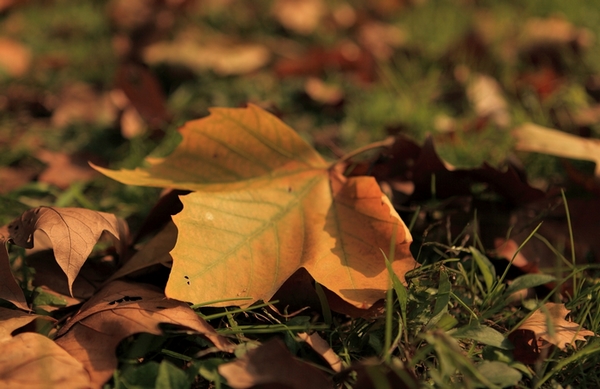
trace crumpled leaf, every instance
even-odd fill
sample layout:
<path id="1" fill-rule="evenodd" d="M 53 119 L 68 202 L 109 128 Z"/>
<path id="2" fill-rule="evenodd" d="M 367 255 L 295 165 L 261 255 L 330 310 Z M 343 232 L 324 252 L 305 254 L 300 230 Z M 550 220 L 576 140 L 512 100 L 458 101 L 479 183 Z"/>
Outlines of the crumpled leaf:
<path id="1" fill-rule="evenodd" d="M 396 256 L 391 266 L 403 282 L 405 273 L 417 265 L 408 249 L 412 236 L 372 177 L 343 177 L 292 130 L 273 116 L 252 105 L 245 109 L 213 109 L 209 118 L 188 122 L 181 131 L 184 140 L 168 158 L 150 161 L 150 167 L 143 169 L 114 171 L 96 168 L 110 177 L 127 184 L 172 187 L 197 191 L 181 198 L 185 208 L 173 218 L 179 232 L 178 240 L 172 252 L 173 266 L 166 289 L 167 297 L 196 303 L 239 297 L 252 297 L 242 302 L 247 306 L 257 300 L 268 300 L 295 271 L 303 267 L 321 284 L 355 306 L 366 309 L 384 296 L 388 281 L 388 274 L 380 248 L 387 252 L 395 230 Z"/>
<path id="2" fill-rule="evenodd" d="M 569 344 L 575 347 L 575 340 L 586 340 L 585 336 L 594 336 L 596 333 L 583 328 L 578 323 L 570 322 L 565 320 L 566 315 L 570 312 L 563 304 L 551 303 L 544 304 L 545 309 L 538 309 L 518 328 L 521 330 L 530 330 L 534 332 L 537 338 L 553 344 L 564 350 L 567 344 Z M 548 321 L 552 322 L 553 331 L 548 330 Z"/>
<path id="3" fill-rule="evenodd" d="M 99 387 L 109 379 L 117 365 L 115 350 L 118 344 L 125 338 L 136 333 L 145 332 L 157 335 L 163 334 L 158 324 L 167 323 L 182 326 L 201 334 L 207 338 L 220 350 L 227 351 L 231 349 L 229 341 L 216 333 L 216 331 L 195 313 L 187 304 L 166 298 L 157 288 L 147 285 L 116 281 L 109 284 L 83 305 L 79 312 L 58 332 L 56 342 L 84 365 L 91 378 L 93 387 Z"/>
<path id="4" fill-rule="evenodd" d="M 80 389 L 93 387 L 90 384 L 90 379 L 81 362 L 72 356 L 54 342 L 46 337 L 36 333 L 24 332 L 0 343 L 0 387 L 5 388 L 33 389 L 42 388 Z"/>
<path id="5" fill-rule="evenodd" d="M 34 248 L 34 231 L 39 230 L 46 234 L 52 244 L 56 261 L 67 276 L 70 294 L 72 294 L 72 284 L 84 263 L 105 230 L 124 245 L 124 238 L 127 233 L 127 227 L 125 223 L 112 214 L 77 208 L 38 207 L 27 211 L 8 225 L 9 237 L 14 244 L 27 248 Z"/>
<path id="6" fill-rule="evenodd" d="M 312 366 L 293 357 L 280 339 L 273 338 L 255 349 L 248 351 L 243 357 L 231 362 L 219 365 L 218 370 L 221 375 L 227 379 L 227 384 L 234 389 L 243 389 L 250 388 L 256 385 L 273 385 L 271 387 L 283 387 L 292 389 L 317 388 L 329 389 L 333 387 L 333 383 L 325 376 L 323 372 Z"/>

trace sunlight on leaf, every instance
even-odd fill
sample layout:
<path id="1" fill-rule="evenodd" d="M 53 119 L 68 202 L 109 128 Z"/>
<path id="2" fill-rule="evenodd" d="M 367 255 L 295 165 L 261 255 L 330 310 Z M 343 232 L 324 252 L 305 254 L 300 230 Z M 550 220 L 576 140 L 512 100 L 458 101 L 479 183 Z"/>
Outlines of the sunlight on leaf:
<path id="1" fill-rule="evenodd" d="M 126 184 L 165 186 L 198 191 L 181 197 L 185 209 L 173 218 L 178 230 L 178 240 L 172 252 L 173 266 L 166 290 L 167 296 L 194 303 L 250 296 L 253 300 L 238 304 L 246 306 L 258 300 L 268 300 L 295 271 L 304 266 L 315 280 L 357 307 L 368 308 L 376 301 L 384 297 L 388 276 L 380 248 L 388 249 L 395 230 L 396 254 L 391 266 L 404 283 L 404 274 L 417 265 L 408 249 L 412 238 L 408 230 L 373 177 L 345 177 L 324 161 L 314 149 L 278 119 L 257 107 L 251 105 L 245 109 L 213 109 L 209 117 L 188 123 L 182 129 L 183 141 L 170 157 L 159 160 L 151 160 L 148 168 L 129 171 L 114 171 L 98 168 L 103 173 Z"/>

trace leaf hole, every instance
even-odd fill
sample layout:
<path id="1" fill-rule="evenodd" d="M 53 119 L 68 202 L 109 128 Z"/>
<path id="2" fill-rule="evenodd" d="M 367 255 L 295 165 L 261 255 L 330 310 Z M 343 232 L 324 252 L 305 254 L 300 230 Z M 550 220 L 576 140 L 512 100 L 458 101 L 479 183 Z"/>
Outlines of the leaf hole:
<path id="1" fill-rule="evenodd" d="M 292 191 L 292 187 L 288 187 L 288 193 L 291 193 Z"/>

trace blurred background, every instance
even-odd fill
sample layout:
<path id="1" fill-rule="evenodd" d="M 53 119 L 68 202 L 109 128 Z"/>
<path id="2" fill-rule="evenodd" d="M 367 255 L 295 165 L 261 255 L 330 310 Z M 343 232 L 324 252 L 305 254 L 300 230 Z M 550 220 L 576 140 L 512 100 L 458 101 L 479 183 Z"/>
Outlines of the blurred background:
<path id="1" fill-rule="evenodd" d="M 163 156 L 179 142 L 177 128 L 186 121 L 207 115 L 209 106 L 242 107 L 250 101 L 277 115 L 329 158 L 339 157 L 357 147 L 398 134 L 421 144 L 429 134 L 442 158 L 455 167 L 473 168 L 485 161 L 499 169 L 508 161 L 524 170 L 536 188 L 545 189 L 568 180 L 578 180 L 581 185 L 593 177 L 594 164 L 519 151 L 510 131 L 523 123 L 534 123 L 590 139 L 600 135 L 600 3 L 588 1 L 398 0 L 268 0 L 252 1 L 214 0 L 92 0 L 81 2 L 62 0 L 0 0 L 0 195 L 31 205 L 80 206 L 114 212 L 125 217 L 146 213 L 158 194 L 156 189 L 126 187 L 96 175 L 86 161 L 114 168 L 138 167 L 146 155 Z"/>

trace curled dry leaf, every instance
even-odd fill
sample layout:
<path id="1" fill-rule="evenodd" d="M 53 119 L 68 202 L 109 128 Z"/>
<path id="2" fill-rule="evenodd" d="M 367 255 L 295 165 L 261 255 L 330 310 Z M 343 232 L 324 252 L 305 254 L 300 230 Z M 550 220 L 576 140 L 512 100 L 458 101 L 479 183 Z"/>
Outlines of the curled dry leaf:
<path id="1" fill-rule="evenodd" d="M 124 245 L 124 238 L 127 234 L 127 227 L 124 221 L 111 214 L 84 209 L 76 208 L 40 207 L 27 211 L 8 225 L 9 237 L 14 244 L 27 248 L 34 248 L 34 231 L 39 230 L 46 234 L 52 244 L 56 261 L 67 276 L 70 294 L 72 294 L 72 285 L 81 268 L 105 230 Z"/>
<path id="2" fill-rule="evenodd" d="M 172 253 L 173 266 L 166 289 L 167 297 L 196 303 L 240 297 L 252 297 L 240 302 L 247 305 L 257 300 L 268 300 L 294 272 L 303 267 L 321 284 L 358 308 L 368 308 L 384 296 L 388 281 L 388 275 L 381 249 L 387 252 L 392 239 L 396 242 L 395 257 L 392 266 L 400 279 L 417 265 L 408 248 L 413 237 L 372 177 L 344 177 L 291 129 L 273 116 L 252 105 L 245 109 L 214 109 L 208 118 L 189 122 L 181 130 L 184 140 L 168 158 L 150 161 L 150 168 L 131 171 L 114 171 L 97 168 L 106 175 L 126 184 L 169 187 L 198 191 L 181 197 L 185 209 L 173 218 L 179 233 Z"/>
<path id="3" fill-rule="evenodd" d="M 217 334 L 215 330 L 196 314 L 187 304 L 166 298 L 160 290 L 148 285 L 130 283 L 116 281 L 109 284 L 83 305 L 80 310 L 57 334 L 56 343 L 82 363 L 90 376 L 93 387 L 101 387 L 111 376 L 117 366 L 116 347 L 124 338 L 137 333 L 145 332 L 157 335 L 163 334 L 158 324 L 166 323 L 185 327 L 208 338 L 221 351 L 231 351 L 231 346 L 228 340 Z"/>
<path id="4" fill-rule="evenodd" d="M 566 315 L 570 312 L 563 304 L 550 303 L 546 303 L 543 309 L 537 309 L 519 328 L 519 330 L 530 330 L 534 332 L 537 338 L 555 345 L 564 350 L 567 344 L 569 344 L 575 347 L 575 340 L 585 340 L 585 336 L 594 336 L 595 333 L 586 329 L 582 328 L 579 324 L 565 320 Z M 553 325 L 553 331 L 549 329 L 547 323 L 549 322 Z"/>
<path id="5" fill-rule="evenodd" d="M 333 387 L 333 383 L 325 376 L 323 372 L 312 366 L 293 357 L 282 342 L 278 339 L 273 338 L 255 349 L 249 351 L 241 358 L 233 362 L 223 364 L 218 367 L 219 373 L 227 379 L 227 384 L 235 389 L 245 389 L 260 385 L 295 389 L 311 388 L 316 389 L 329 389 Z"/>

